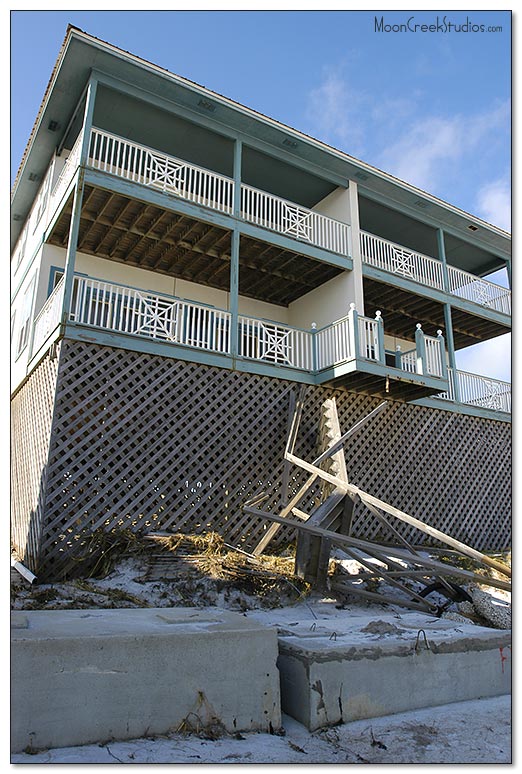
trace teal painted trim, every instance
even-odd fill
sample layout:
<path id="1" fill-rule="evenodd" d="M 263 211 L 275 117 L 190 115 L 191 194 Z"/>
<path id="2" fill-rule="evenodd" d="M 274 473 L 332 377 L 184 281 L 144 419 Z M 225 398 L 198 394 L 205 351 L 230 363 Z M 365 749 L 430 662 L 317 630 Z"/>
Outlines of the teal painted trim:
<path id="1" fill-rule="evenodd" d="M 231 316 L 230 341 L 231 353 L 233 358 L 237 357 L 238 351 L 238 338 L 239 334 L 238 327 L 239 286 L 239 258 L 240 236 L 238 231 L 235 228 L 232 233 L 231 244 L 230 281 L 230 299 L 229 304 Z"/>
<path id="2" fill-rule="evenodd" d="M 94 69 L 92 71 L 100 84 L 129 95 L 181 117 L 190 122 L 208 129 L 213 133 L 227 138 L 231 140 L 241 140 L 244 144 L 261 152 L 297 168 L 310 173 L 337 186 L 346 188 L 348 184 L 348 177 L 308 161 L 298 158 L 293 154 L 266 141 L 220 122 L 215 116 L 207 116 L 177 102 L 150 93 L 134 85 Z M 289 131 L 283 125 L 280 129 L 283 137 L 287 135 Z M 237 108 L 232 108 L 225 106 L 228 110 Z M 305 142 L 302 137 L 299 142 Z"/>
<path id="3" fill-rule="evenodd" d="M 512 290 L 512 264 L 511 260 L 506 260 L 506 273 L 507 273 L 509 289 Z"/>
<path id="4" fill-rule="evenodd" d="M 58 203 L 53 214 L 46 227 L 43 237 L 44 241 L 47 242 L 57 222 L 61 216 L 63 208 L 72 193 L 76 183 L 76 173 L 73 175 L 71 180 L 61 199 Z"/>
<path id="5" fill-rule="evenodd" d="M 304 371 L 281 365 L 271 364 L 266 362 L 237 358 L 235 365 L 236 370 L 240 371 L 269 377 L 289 380 L 312 385 L 316 383 L 314 374 L 310 372 Z"/>
<path id="6" fill-rule="evenodd" d="M 83 326 L 69 321 L 65 327 L 64 337 L 72 340 L 92 343 L 102 346 L 106 346 L 139 352 L 217 367 L 294 381 L 307 384 L 315 384 L 315 376 L 311 373 L 288 367 L 257 361 L 252 361 L 241 358 L 234 358 L 230 355 L 215 353 L 171 343 L 156 341 L 127 334 L 111 332 L 103 329 Z"/>
<path id="7" fill-rule="evenodd" d="M 101 345 L 161 356 L 215 366 L 230 368 L 232 360 L 229 355 L 216 353 L 166 342 L 157 341 L 124 333 L 111 332 L 103 329 L 84 326 L 69 321 L 65 327 L 64 337 L 79 341 L 85 341 Z"/>
<path id="8" fill-rule="evenodd" d="M 82 168 L 79 167 L 74 177 L 75 181 L 74 197 L 69 232 L 68 246 L 66 252 L 64 271 L 64 288 L 61 315 L 61 321 L 65 324 L 71 302 L 74 276 L 75 266 L 76 250 L 79 231 L 82 200 L 84 187 L 83 174 Z"/>
<path id="9" fill-rule="evenodd" d="M 444 234 L 443 230 L 439 228 L 437 231 L 437 241 L 439 256 L 439 258 L 442 264 L 443 282 L 445 291 L 448 292 L 450 287 L 449 283 L 448 268 L 446 257 L 445 246 Z"/>
<path id="10" fill-rule="evenodd" d="M 88 155 L 91 139 L 91 131 L 93 124 L 94 109 L 95 105 L 97 89 L 97 80 L 95 76 L 91 75 L 87 87 L 85 110 L 82 129 L 83 134 L 79 158 L 79 165 L 85 165 Z"/>
<path id="11" fill-rule="evenodd" d="M 234 227 L 235 219 L 216 210 L 197 205 L 175 196 L 158 191 L 139 183 L 128 181 L 115 175 L 86 167 L 85 172 L 85 183 L 95 186 L 105 190 L 116 193 L 184 215 L 231 231 Z"/>
<path id="12" fill-rule="evenodd" d="M 370 190 L 359 184 L 359 190 L 364 197 L 370 199 L 404 215 L 407 215 L 416 221 L 432 227 L 437 231 L 440 227 L 440 220 L 430 216 L 412 206 L 405 204 L 404 202 L 398 203 L 384 194 Z M 502 249 L 494 248 L 487 242 L 476 235 L 472 236 L 470 231 L 469 235 L 458 229 L 449 227 L 445 224 L 444 229 L 445 233 L 449 234 L 472 246 L 479 247 L 501 260 L 508 260 L 510 257 L 510 248 Z"/>
<path id="13" fill-rule="evenodd" d="M 272 230 L 253 225 L 242 219 L 238 224 L 242 233 L 255 239 L 266 242 L 272 243 L 283 249 L 292 251 L 321 262 L 326 263 L 347 270 L 353 270 L 353 262 L 351 257 L 334 253 L 303 241 L 291 238 Z"/>
<path id="14" fill-rule="evenodd" d="M 443 379 L 422 374 L 414 374 L 373 361 L 363 359 L 359 357 L 345 363 L 324 370 L 316 374 L 316 384 L 322 384 L 350 373 L 357 371 L 373 374 L 384 378 L 388 376 L 396 381 L 400 381 L 436 389 L 439 392 L 445 392 L 449 389 L 448 381 Z"/>
<path id="15" fill-rule="evenodd" d="M 413 280 L 409 280 L 392 273 L 384 271 L 363 263 L 363 276 L 390 285 L 395 286 L 420 296 L 426 297 L 438 302 L 442 305 L 447 304 L 472 314 L 492 321 L 511 329 L 511 320 L 510 316 L 459 297 L 421 284 Z"/>
<path id="16" fill-rule="evenodd" d="M 351 258 L 342 256 L 298 240 L 282 235 L 275 231 L 262 228 L 212 209 L 203 207 L 171 195 L 156 191 L 145 185 L 128 181 L 111 174 L 88 168 L 85 171 L 85 183 L 91 185 L 152 204 L 225 229 L 230 231 L 235 228 L 244 235 L 314 259 L 320 262 L 335 266 L 345 270 L 353 270 L 353 263 Z"/>
<path id="17" fill-rule="evenodd" d="M 239 218 L 241 213 L 241 185 L 242 163 L 242 143 L 240 140 L 236 140 L 234 146 L 233 178 L 234 180 L 234 199 L 233 210 L 235 218 Z"/>
<path id="18" fill-rule="evenodd" d="M 511 414 L 503 412 L 499 412 L 489 409 L 471 406 L 469 404 L 459 403 L 438 398 L 432 397 L 428 397 L 410 401 L 411 404 L 428 407 L 429 408 L 442 410 L 460 414 L 478 417 L 498 421 L 512 423 Z"/>

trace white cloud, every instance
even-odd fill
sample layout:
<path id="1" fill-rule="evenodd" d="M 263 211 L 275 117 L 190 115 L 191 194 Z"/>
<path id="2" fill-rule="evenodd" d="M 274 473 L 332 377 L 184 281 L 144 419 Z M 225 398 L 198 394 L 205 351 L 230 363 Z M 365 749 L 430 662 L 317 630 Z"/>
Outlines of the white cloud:
<path id="1" fill-rule="evenodd" d="M 338 68 L 326 68 L 322 83 L 308 94 L 307 117 L 313 134 L 328 143 L 343 147 L 352 155 L 360 154 L 364 146 L 364 122 L 368 109 L 368 99 L 351 87 L 348 78 L 343 76 Z"/>
<path id="2" fill-rule="evenodd" d="M 393 173 L 401 179 L 411 183 L 422 189 L 434 192 L 444 178 L 455 173 L 460 167 L 462 172 L 465 164 L 475 163 L 476 156 L 481 157 L 492 144 L 498 141 L 503 129 L 509 129 L 509 102 L 502 102 L 486 112 L 474 115 L 436 116 L 427 116 L 415 121 L 382 152 L 379 162 L 381 167 Z"/>
<path id="3" fill-rule="evenodd" d="M 488 340 L 459 351 L 456 354 L 458 368 L 467 372 L 505 381 L 511 381 L 511 334 L 506 334 L 494 339 Z"/>
<path id="4" fill-rule="evenodd" d="M 480 217 L 490 223 L 502 228 L 507 231 L 511 231 L 511 188 L 509 179 L 504 177 L 487 184 L 480 189 L 477 196 L 477 211 Z"/>

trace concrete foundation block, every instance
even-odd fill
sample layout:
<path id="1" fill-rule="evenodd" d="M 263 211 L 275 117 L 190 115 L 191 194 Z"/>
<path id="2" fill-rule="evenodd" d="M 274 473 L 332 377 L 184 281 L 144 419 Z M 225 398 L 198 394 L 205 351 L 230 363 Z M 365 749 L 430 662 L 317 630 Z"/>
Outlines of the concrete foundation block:
<path id="1" fill-rule="evenodd" d="M 342 625 L 298 624 L 288 633 L 280 632 L 278 665 L 281 675 L 282 710 L 312 730 L 339 723 L 381 716 L 450 703 L 508 694 L 511 686 L 511 633 L 437 619 L 424 623 L 426 616 L 418 616 L 414 622 L 407 623 L 408 615 L 400 620 L 380 615 L 367 630 L 368 621 L 351 620 Z"/>
<path id="2" fill-rule="evenodd" d="M 281 719 L 276 630 L 229 611 L 190 608 L 166 609 L 151 609 L 23 611 L 11 613 L 11 725 L 12 751 L 70 746 L 134 738 L 177 730 L 187 717 L 195 726 L 217 720 L 227 731 L 280 729 Z"/>

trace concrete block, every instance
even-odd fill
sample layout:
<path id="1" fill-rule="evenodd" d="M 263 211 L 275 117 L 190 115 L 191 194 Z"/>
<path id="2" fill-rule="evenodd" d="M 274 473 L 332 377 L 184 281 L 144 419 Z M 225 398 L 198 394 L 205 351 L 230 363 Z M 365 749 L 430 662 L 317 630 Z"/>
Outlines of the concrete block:
<path id="1" fill-rule="evenodd" d="M 342 622 L 295 623 L 289 632 L 280 627 L 278 665 L 281 675 L 282 710 L 312 730 L 338 723 L 387 715 L 422 708 L 511 693 L 511 633 L 440 619 L 431 619 L 417 614 L 401 616 L 401 620 L 379 612 L 375 620 L 349 616 Z"/>
<path id="2" fill-rule="evenodd" d="M 190 608 L 174 609 L 153 609 L 23 611 L 12 613 L 11 646 L 11 725 L 12 751 L 70 746 L 142 737 L 148 734 L 160 734 L 177 729 L 187 716 L 203 726 L 214 716 L 227 731 L 280 729 L 281 719 L 276 630 L 229 611 Z"/>

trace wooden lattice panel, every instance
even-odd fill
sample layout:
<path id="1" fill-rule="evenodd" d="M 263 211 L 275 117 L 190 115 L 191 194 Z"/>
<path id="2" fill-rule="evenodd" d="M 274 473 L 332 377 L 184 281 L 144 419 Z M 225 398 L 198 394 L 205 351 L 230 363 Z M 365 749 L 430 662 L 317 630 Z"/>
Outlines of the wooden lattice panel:
<path id="1" fill-rule="evenodd" d="M 12 508 L 11 527 L 12 543 L 26 565 L 33 571 L 37 572 L 40 550 L 40 534 L 42 522 L 47 464 L 58 363 L 55 349 L 38 366 L 15 395 L 11 404 L 11 502 Z"/>
<path id="2" fill-rule="evenodd" d="M 90 536 L 95 529 L 167 530 L 192 532 L 218 530 L 227 541 L 250 551 L 269 525 L 241 509 L 246 500 L 262 489 L 271 495 L 262 508 L 277 511 L 280 507 L 285 447 L 292 393 L 295 399 L 301 385 L 287 381 L 173 360 L 159 356 L 64 340 L 61 350 L 45 489 L 44 520 L 39 546 L 44 561 L 39 574 L 53 578 L 75 571 L 88 552 Z M 510 543 L 510 424 L 395 402 L 390 402 L 385 410 L 348 441 L 346 461 L 349 480 L 374 495 L 481 550 L 506 548 Z M 294 454 L 310 461 L 317 456 L 322 402 L 331 395 L 336 397 L 341 431 L 347 430 L 381 401 L 359 394 L 308 387 Z M 354 533 L 359 537 L 389 539 L 368 511 L 358 504 L 354 519 Z M 302 485 L 308 474 L 294 467 L 289 478 L 288 496 Z M 311 510 L 322 494 L 319 483 L 299 507 Z M 402 534 L 420 544 L 424 535 L 403 524 Z M 283 527 L 274 538 L 274 545 L 288 540 L 293 534 Z"/>

